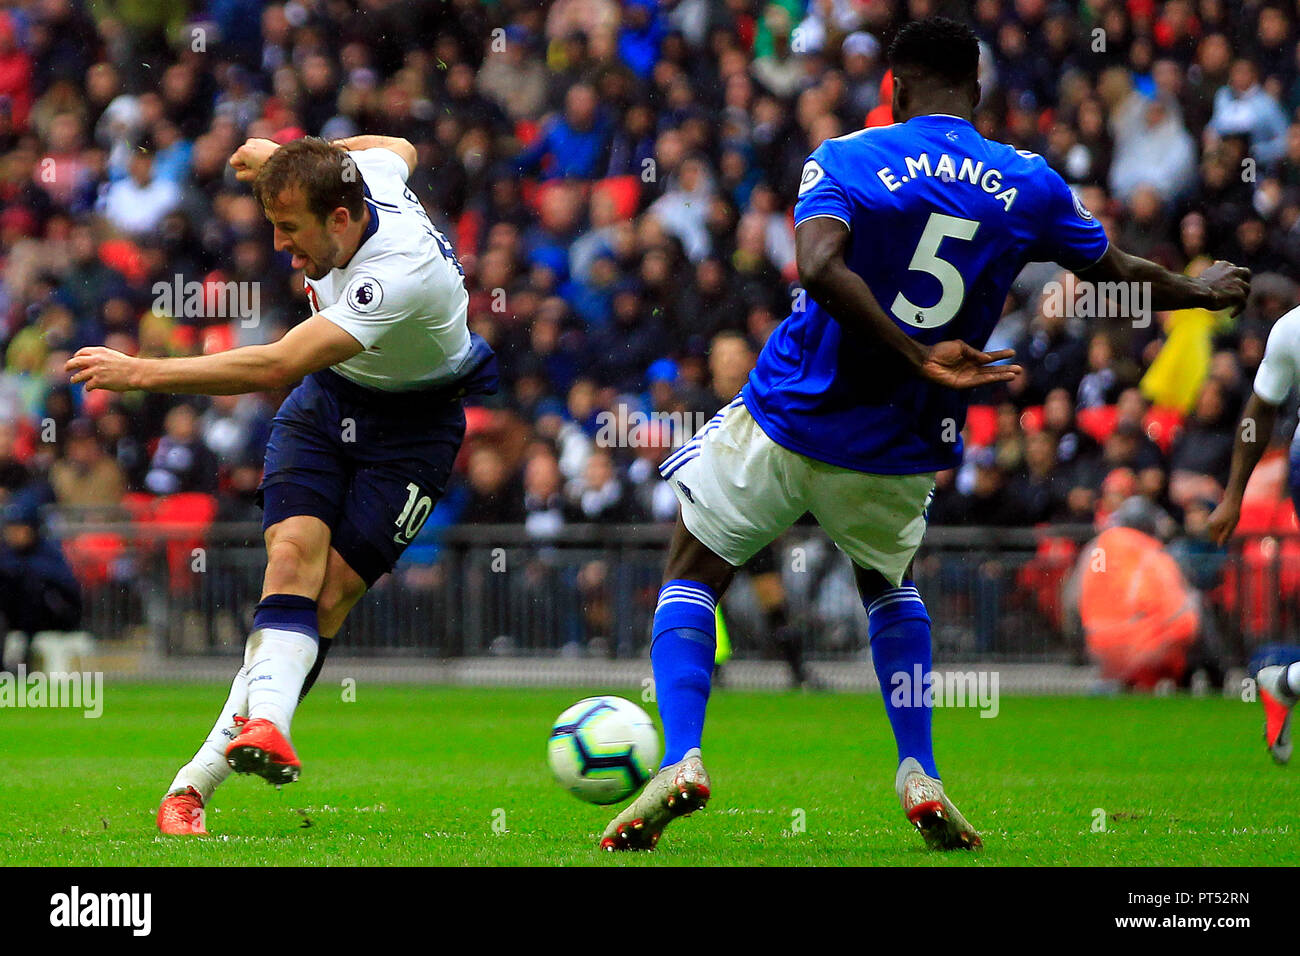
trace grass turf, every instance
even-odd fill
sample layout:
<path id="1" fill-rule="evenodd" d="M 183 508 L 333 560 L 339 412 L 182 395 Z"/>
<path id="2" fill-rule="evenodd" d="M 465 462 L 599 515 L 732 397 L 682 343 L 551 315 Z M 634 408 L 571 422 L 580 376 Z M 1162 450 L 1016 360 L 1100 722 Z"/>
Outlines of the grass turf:
<path id="1" fill-rule="evenodd" d="M 106 685 L 102 719 L 84 719 L 79 711 L 0 709 L 0 865 L 948 865 L 1295 865 L 1300 862 L 1300 769 L 1274 766 L 1262 748 L 1260 706 L 1220 699 L 1004 697 L 996 719 L 981 719 L 977 710 L 936 711 L 937 754 L 951 795 L 986 838 L 982 854 L 930 854 L 904 821 L 892 791 L 894 748 L 880 701 L 875 696 L 716 693 L 704 745 L 715 787 L 709 809 L 673 825 L 652 854 L 601 854 L 595 844 L 613 809 L 582 804 L 552 782 L 543 754 L 551 720 L 583 691 L 359 686 L 355 702 L 344 702 L 338 684 L 321 683 L 299 711 L 294 730 L 305 776 L 279 792 L 256 777 L 233 777 L 219 791 L 208 814 L 209 839 L 159 838 L 152 822 L 161 791 L 204 734 L 226 691 L 222 686 Z"/>

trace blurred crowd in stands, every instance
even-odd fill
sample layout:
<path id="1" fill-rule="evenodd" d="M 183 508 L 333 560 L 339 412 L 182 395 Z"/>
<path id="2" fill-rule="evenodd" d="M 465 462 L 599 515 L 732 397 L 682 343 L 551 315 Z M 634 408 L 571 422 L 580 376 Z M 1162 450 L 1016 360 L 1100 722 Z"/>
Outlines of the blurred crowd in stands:
<path id="1" fill-rule="evenodd" d="M 1102 521 L 1127 501 L 1166 535 L 1198 531 L 1226 481 L 1234 428 L 1274 319 L 1300 302 L 1300 5 L 1242 0 L 976 0 L 967 4 L 914 0 L 298 0 L 264 3 L 253 0 L 29 0 L 0 6 L 0 496 L 32 495 L 73 507 L 108 507 L 189 492 L 215 496 L 217 519 L 260 520 L 254 497 L 266 435 L 280 394 L 209 398 L 83 392 L 68 384 L 63 361 L 81 345 L 102 344 L 141 355 L 179 355 L 268 341 L 308 315 L 302 279 L 272 247 L 261 209 L 226 164 L 244 138 L 379 132 L 409 138 L 420 154 L 410 185 L 456 248 L 470 287 L 470 323 L 502 356 L 503 392 L 469 412 L 469 437 L 438 521 L 523 522 L 536 537 L 574 523 L 672 520 L 676 505 L 654 468 L 694 424 L 730 399 L 798 291 L 791 214 L 804 158 L 825 139 L 891 121 L 885 49 L 903 21 L 940 12 L 965 18 L 982 38 L 980 131 L 1047 157 L 1125 250 L 1189 272 L 1218 257 L 1251 267 L 1256 276 L 1249 309 L 1236 318 L 1199 311 L 1081 315 L 1070 278 L 1051 265 L 1029 267 L 1016 283 L 990 347 L 1013 346 L 1027 373 L 1011 387 L 979 395 L 966 430 L 966 464 L 940 476 L 931 522 L 1009 526 Z M 251 313 L 230 308 L 233 289 L 256 291 Z M 1271 501 L 1282 495 L 1281 469 L 1263 469 Z M 598 440 L 612 420 L 619 443 Z"/>

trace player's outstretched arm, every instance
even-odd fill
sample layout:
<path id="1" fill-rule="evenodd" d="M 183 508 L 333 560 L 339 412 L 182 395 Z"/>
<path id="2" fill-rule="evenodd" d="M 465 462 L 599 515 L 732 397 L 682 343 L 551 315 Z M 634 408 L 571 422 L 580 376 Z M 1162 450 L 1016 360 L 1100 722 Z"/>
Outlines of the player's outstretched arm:
<path id="1" fill-rule="evenodd" d="M 417 154 L 414 146 L 405 138 L 368 134 L 333 140 L 332 143 L 346 150 L 364 150 L 374 148 L 383 148 L 395 153 L 404 160 L 408 168 L 408 175 L 414 172 L 417 162 Z"/>
<path id="2" fill-rule="evenodd" d="M 850 230 L 839 220 L 826 215 L 804 220 L 796 229 L 796 262 L 802 286 L 841 326 L 866 342 L 876 342 L 895 352 L 916 374 L 947 387 L 963 389 L 1012 379 L 1021 372 L 1020 366 L 990 364 L 1012 357 L 1013 350 L 985 353 L 961 341 L 946 341 L 930 346 L 913 339 L 885 312 L 864 280 L 849 268 L 843 257 Z"/>
<path id="3" fill-rule="evenodd" d="M 1249 290 L 1250 270 L 1222 260 L 1216 261 L 1197 277 L 1191 277 L 1170 271 L 1153 262 L 1124 252 L 1112 243 L 1100 260 L 1088 268 L 1076 271 L 1076 275 L 1089 282 L 1106 281 L 1147 284 L 1150 290 L 1150 307 L 1160 311 L 1186 308 L 1231 309 L 1234 316 L 1244 307 Z"/>
<path id="4" fill-rule="evenodd" d="M 310 373 L 344 361 L 364 350 L 361 343 L 335 323 L 320 315 L 314 315 L 271 344 L 243 347 L 204 356 L 169 358 L 138 358 L 104 347 L 81 348 L 64 366 L 74 384 L 82 384 L 87 390 L 142 391 L 217 395 L 236 394 L 284 388 Z"/>

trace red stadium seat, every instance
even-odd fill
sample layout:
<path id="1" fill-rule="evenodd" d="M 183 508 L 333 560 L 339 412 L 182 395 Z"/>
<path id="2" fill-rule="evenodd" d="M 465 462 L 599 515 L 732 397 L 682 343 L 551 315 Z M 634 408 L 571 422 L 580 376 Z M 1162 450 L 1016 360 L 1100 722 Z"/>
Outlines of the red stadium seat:
<path id="1" fill-rule="evenodd" d="M 994 406 L 982 405 L 971 405 L 968 410 L 966 422 L 969 444 L 976 446 L 989 446 L 993 444 L 996 437 L 997 423 L 997 411 Z"/>
<path id="2" fill-rule="evenodd" d="M 74 574 L 83 586 L 91 588 L 101 586 L 110 580 L 112 564 L 125 552 L 125 543 L 120 534 L 89 532 L 67 539 L 63 546 L 66 558 Z"/>
<path id="3" fill-rule="evenodd" d="M 1274 530 L 1278 503 L 1270 499 L 1243 500 L 1241 514 L 1237 529 L 1237 534 L 1248 535 L 1269 534 Z"/>
<path id="4" fill-rule="evenodd" d="M 1294 503 L 1290 497 L 1285 497 L 1278 503 L 1271 530 L 1272 533 L 1282 535 L 1290 535 L 1300 531 L 1300 523 L 1298 523 Z"/>
<path id="5" fill-rule="evenodd" d="M 1064 624 L 1064 607 L 1062 599 L 1064 583 L 1071 572 L 1078 555 L 1079 543 L 1069 538 L 1049 535 L 1043 535 L 1039 540 L 1035 556 L 1027 561 L 1017 572 L 1017 586 L 1032 595 L 1035 604 L 1041 614 L 1059 628 Z"/>
<path id="6" fill-rule="evenodd" d="M 1099 443 L 1104 443 L 1116 429 L 1118 409 L 1113 405 L 1080 409 L 1077 414 L 1077 421 L 1080 429 L 1092 437 Z"/>
<path id="7" fill-rule="evenodd" d="M 36 427 L 28 417 L 21 417 L 16 423 L 16 435 L 14 449 L 14 457 L 21 463 L 27 463 L 34 453 L 38 440 L 38 435 Z M 89 394 L 98 394 L 94 392 Z"/>
<path id="8" fill-rule="evenodd" d="M 130 512 L 132 519 L 138 522 L 146 520 L 153 512 L 157 504 L 158 499 L 153 495 L 142 492 L 128 492 L 122 497 L 121 505 Z"/>
<path id="9" fill-rule="evenodd" d="M 1143 426 L 1149 438 L 1157 444 L 1163 452 L 1167 453 L 1181 430 L 1184 414 L 1176 409 L 1160 407 L 1152 407 L 1143 419 Z"/>
<path id="10" fill-rule="evenodd" d="M 1039 432 L 1043 427 L 1045 418 L 1043 405 L 1026 407 L 1022 412 L 1020 422 L 1022 429 L 1027 433 Z"/>
<path id="11" fill-rule="evenodd" d="M 140 249 L 135 243 L 125 239 L 110 239 L 101 244 L 98 251 L 101 262 L 119 272 L 132 284 L 142 284 L 147 279 L 147 269 Z"/>
<path id="12" fill-rule="evenodd" d="M 456 223 L 455 247 L 462 262 L 475 255 L 479 245 L 479 239 L 483 225 L 483 217 L 477 210 L 466 210 L 459 218 Z"/>
<path id="13" fill-rule="evenodd" d="M 204 327 L 201 333 L 201 350 L 203 354 L 212 354 L 227 351 L 235 346 L 235 332 L 232 322 Z"/>
<path id="14" fill-rule="evenodd" d="M 583 193 L 583 202 L 588 200 L 590 192 L 590 184 L 568 180 L 554 180 L 532 184 L 525 180 L 521 185 L 521 193 L 525 202 L 534 213 L 540 215 L 549 193 L 557 189 L 577 186 Z"/>
<path id="15" fill-rule="evenodd" d="M 185 492 L 159 498 L 151 513 L 143 521 L 157 532 L 155 537 L 164 540 L 171 587 L 174 592 L 187 592 L 195 583 L 190 567 L 194 549 L 202 547 L 206 533 L 216 515 L 217 502 L 214 496 L 196 492 Z"/>
<path id="16" fill-rule="evenodd" d="M 609 196 L 613 199 L 619 220 L 630 220 L 636 213 L 640 203 L 641 183 L 638 177 L 633 175 L 606 178 L 596 183 L 592 190 L 592 200 L 599 194 Z"/>
<path id="17" fill-rule="evenodd" d="M 537 139 L 540 134 L 540 125 L 538 122 L 524 119 L 516 122 L 514 132 L 516 140 L 524 147 L 531 145 Z"/>
<path id="18" fill-rule="evenodd" d="M 193 326 L 178 323 L 172 328 L 170 336 L 172 345 L 184 354 L 193 353 L 198 337 L 198 330 Z"/>

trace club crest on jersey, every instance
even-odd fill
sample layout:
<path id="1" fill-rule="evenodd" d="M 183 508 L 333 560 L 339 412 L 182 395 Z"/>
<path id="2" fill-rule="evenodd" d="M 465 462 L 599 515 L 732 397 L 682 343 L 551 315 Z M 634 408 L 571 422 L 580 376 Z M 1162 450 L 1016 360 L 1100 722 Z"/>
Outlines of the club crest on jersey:
<path id="1" fill-rule="evenodd" d="M 798 195 L 802 195 L 824 177 L 825 173 L 822 167 L 815 161 L 810 159 L 806 163 L 803 169 Z"/>
<path id="2" fill-rule="evenodd" d="M 376 280 L 370 277 L 358 277 L 351 282 L 346 293 L 346 301 L 350 308 L 359 313 L 369 313 L 378 308 L 382 301 L 383 295 L 382 287 Z"/>
<path id="3" fill-rule="evenodd" d="M 1093 216 L 1084 204 L 1078 194 L 1071 190 L 1074 208 L 1077 214 L 1084 220 L 1092 220 Z"/>

